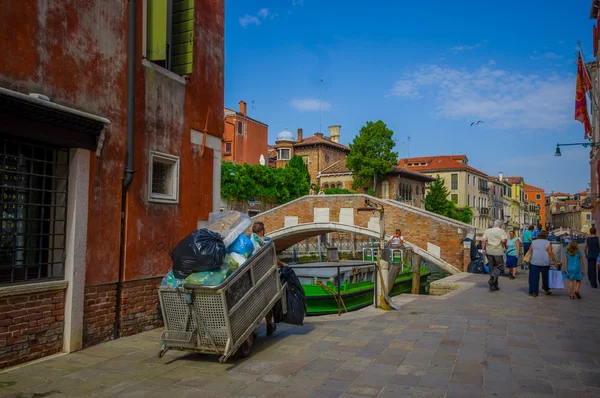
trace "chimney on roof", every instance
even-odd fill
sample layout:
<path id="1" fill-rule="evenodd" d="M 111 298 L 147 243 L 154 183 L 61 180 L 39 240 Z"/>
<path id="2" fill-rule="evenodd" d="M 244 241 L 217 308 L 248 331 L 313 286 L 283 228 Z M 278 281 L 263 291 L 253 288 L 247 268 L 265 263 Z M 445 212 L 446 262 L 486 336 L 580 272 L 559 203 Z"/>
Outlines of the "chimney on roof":
<path id="1" fill-rule="evenodd" d="M 297 133 L 297 142 L 302 142 L 303 138 L 303 130 L 302 128 L 298 128 Z"/>
<path id="2" fill-rule="evenodd" d="M 503 172 L 499 172 L 498 177 L 499 180 L 502 181 L 503 181 Z"/>
<path id="3" fill-rule="evenodd" d="M 340 138 L 340 134 L 341 126 L 339 125 L 335 125 L 333 126 L 329 126 L 329 130 L 331 142 L 332 141 L 336 143 L 339 143 Z"/>
<path id="4" fill-rule="evenodd" d="M 319 137 L 323 137 L 323 134 L 319 132 L 318 132 L 314 134 L 316 135 L 315 136 Z"/>
<path id="5" fill-rule="evenodd" d="M 243 115 L 243 116 L 247 116 L 247 106 L 246 102 L 242 101 L 240 101 L 239 104 L 239 113 Z"/>

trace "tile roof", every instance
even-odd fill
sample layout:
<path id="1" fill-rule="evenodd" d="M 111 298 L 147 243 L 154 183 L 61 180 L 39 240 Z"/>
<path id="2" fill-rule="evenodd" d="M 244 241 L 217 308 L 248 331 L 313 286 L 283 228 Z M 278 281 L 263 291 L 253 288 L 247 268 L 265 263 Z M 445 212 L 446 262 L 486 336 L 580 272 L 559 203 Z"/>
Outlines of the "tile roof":
<path id="1" fill-rule="evenodd" d="M 452 155 L 448 156 L 435 156 L 411 158 L 400 159 L 397 164 L 404 169 L 408 168 L 412 171 L 425 172 L 432 172 L 446 170 L 463 170 L 470 171 L 481 176 L 488 177 L 485 173 L 466 164 L 463 162 L 468 162 L 466 155 Z M 412 166 L 407 166 L 414 163 L 426 163 L 426 165 Z"/>
<path id="2" fill-rule="evenodd" d="M 351 150 L 348 146 L 338 143 L 334 142 L 330 139 L 323 136 L 319 133 L 315 134 L 315 135 L 305 138 L 300 142 L 295 143 L 293 147 L 299 147 L 313 145 L 325 145 L 329 146 L 348 152 Z"/>
<path id="3" fill-rule="evenodd" d="M 557 193 L 552 193 L 551 196 L 558 197 L 566 196 L 570 196 L 569 194 L 560 192 L 555 192 Z"/>
<path id="4" fill-rule="evenodd" d="M 321 174 L 343 174 L 352 173 L 352 171 L 346 167 L 345 163 L 345 159 L 341 159 L 343 160 L 339 160 L 323 169 L 318 173 Z"/>
<path id="5" fill-rule="evenodd" d="M 544 190 L 540 188 L 527 184 L 525 184 L 524 187 L 525 192 L 544 192 Z"/>
<path id="6" fill-rule="evenodd" d="M 511 185 L 520 184 L 523 179 L 522 177 L 518 176 L 507 176 L 509 177 L 505 177 Z"/>
<path id="7" fill-rule="evenodd" d="M 588 191 L 586 190 L 579 192 L 578 195 L 586 195 L 586 196 L 588 195 Z"/>
<path id="8" fill-rule="evenodd" d="M 269 126 L 265 123 L 260 121 L 252 118 L 237 111 L 233 110 L 229 108 L 224 108 L 224 114 L 225 118 L 234 116 L 240 118 L 242 118 L 255 123 L 268 127 Z"/>
<path id="9" fill-rule="evenodd" d="M 393 166 L 393 171 L 389 174 L 395 174 L 416 180 L 421 181 L 430 182 L 434 181 L 434 178 L 419 172 L 396 166 Z M 319 174 L 343 174 L 352 173 L 352 171 L 346 167 L 344 160 L 340 160 L 321 170 Z"/>

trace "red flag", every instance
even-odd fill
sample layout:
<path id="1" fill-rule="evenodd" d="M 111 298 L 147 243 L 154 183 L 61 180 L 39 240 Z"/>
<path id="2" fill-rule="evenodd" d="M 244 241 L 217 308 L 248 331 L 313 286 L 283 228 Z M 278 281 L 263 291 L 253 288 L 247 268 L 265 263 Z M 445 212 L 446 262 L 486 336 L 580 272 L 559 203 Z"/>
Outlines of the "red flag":
<path id="1" fill-rule="evenodd" d="M 584 138 L 591 137 L 591 127 L 587 107 L 586 92 L 590 90 L 592 86 L 583 65 L 581 54 L 578 55 L 578 68 L 576 82 L 575 118 L 577 120 L 584 124 L 585 132 Z"/>

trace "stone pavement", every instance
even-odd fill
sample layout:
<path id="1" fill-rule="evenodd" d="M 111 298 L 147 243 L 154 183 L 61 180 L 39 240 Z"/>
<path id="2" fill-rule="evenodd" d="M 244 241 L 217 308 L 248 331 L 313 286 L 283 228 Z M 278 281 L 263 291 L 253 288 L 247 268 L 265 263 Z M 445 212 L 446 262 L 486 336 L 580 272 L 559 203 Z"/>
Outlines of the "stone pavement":
<path id="1" fill-rule="evenodd" d="M 280 325 L 275 338 L 266 338 L 262 326 L 251 357 L 245 360 L 235 359 L 221 366 L 215 356 L 170 352 L 162 359 L 157 359 L 160 331 L 154 331 L 92 347 L 76 353 L 57 357 L 0 374 L 0 397 L 55 397 L 86 396 L 109 397 L 351 397 L 578 397 L 600 397 L 600 290 L 592 290 L 586 281 L 582 289 L 583 300 L 569 300 L 567 290 L 555 291 L 553 296 L 527 297 L 526 275 L 520 275 L 515 282 L 501 277 L 499 292 L 489 293 L 484 275 L 468 275 L 464 279 L 470 286 L 441 297 L 401 297 L 399 301 L 404 302 L 402 311 L 386 312 L 369 309 L 339 317 L 311 318 L 302 328 Z"/>

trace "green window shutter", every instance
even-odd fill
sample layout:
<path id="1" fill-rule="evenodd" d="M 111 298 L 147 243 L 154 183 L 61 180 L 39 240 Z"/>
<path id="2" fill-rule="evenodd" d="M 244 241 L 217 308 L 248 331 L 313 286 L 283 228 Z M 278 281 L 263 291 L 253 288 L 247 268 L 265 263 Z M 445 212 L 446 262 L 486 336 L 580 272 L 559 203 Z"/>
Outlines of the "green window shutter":
<path id="1" fill-rule="evenodd" d="M 189 75 L 192 71 L 193 47 L 194 15 L 194 0 L 173 0 L 172 37 L 171 64 L 171 71 L 179 75 Z"/>
<path id="2" fill-rule="evenodd" d="M 151 61 L 161 61 L 167 59 L 167 0 L 147 0 L 147 39 L 146 58 Z"/>

